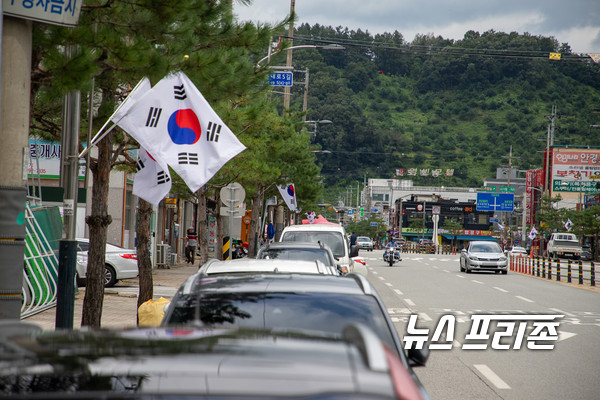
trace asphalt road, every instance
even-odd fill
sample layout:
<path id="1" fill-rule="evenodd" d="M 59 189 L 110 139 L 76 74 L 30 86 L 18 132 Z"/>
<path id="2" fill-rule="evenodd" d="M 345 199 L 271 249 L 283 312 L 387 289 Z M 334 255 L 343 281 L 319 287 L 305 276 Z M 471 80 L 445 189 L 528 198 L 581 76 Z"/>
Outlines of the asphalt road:
<path id="1" fill-rule="evenodd" d="M 441 331 L 439 344 L 451 344 L 451 349 L 432 350 L 427 366 L 415 370 L 433 399 L 597 399 L 600 395 L 600 290 L 580 287 L 510 272 L 506 275 L 483 272 L 468 274 L 459 272 L 459 255 L 403 254 L 403 261 L 391 267 L 384 263 L 381 250 L 371 252 L 361 251 L 360 255 L 367 259 L 368 277 L 383 299 L 401 337 L 406 337 L 410 314 L 418 314 L 416 328 L 429 330 L 429 337 L 433 336 L 442 315 L 455 322 L 454 336 L 446 329 Z M 533 337 L 535 315 L 563 315 L 558 321 L 558 340 L 536 341 L 530 343 L 555 346 L 550 350 L 528 349 L 529 338 Z M 471 315 L 491 314 L 514 322 L 514 330 L 511 335 L 506 326 L 499 326 L 493 321 L 487 331 L 490 337 L 486 340 L 473 340 L 468 336 L 474 324 Z M 508 350 L 491 349 L 494 335 Z M 484 344 L 485 350 L 464 349 L 465 344 Z M 521 337 L 520 349 L 515 349 Z M 522 334 L 517 333 L 523 323 Z M 551 335 L 551 330 L 541 330 Z"/>

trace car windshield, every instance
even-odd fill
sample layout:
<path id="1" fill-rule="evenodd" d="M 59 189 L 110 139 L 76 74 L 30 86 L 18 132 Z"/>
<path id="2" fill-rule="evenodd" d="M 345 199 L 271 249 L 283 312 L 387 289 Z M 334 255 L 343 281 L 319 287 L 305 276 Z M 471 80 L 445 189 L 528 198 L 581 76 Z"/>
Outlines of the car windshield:
<path id="1" fill-rule="evenodd" d="M 328 245 L 335 257 L 345 257 L 344 236 L 339 232 L 311 231 L 291 231 L 289 232 L 285 232 L 282 238 L 282 241 L 287 242 L 322 242 Z"/>
<path id="2" fill-rule="evenodd" d="M 260 252 L 260 256 L 257 258 L 264 259 L 276 259 L 297 260 L 312 261 L 317 260 L 326 265 L 332 265 L 332 260 L 330 260 L 327 252 L 323 250 L 311 249 L 303 249 L 294 248 L 290 249 L 268 249 Z"/>
<path id="3" fill-rule="evenodd" d="M 358 236 L 357 241 L 362 242 L 369 242 L 370 240 L 369 238 L 365 237 L 359 237 Z"/>
<path id="4" fill-rule="evenodd" d="M 498 244 L 494 243 L 479 243 L 477 244 L 473 244 L 470 249 L 471 252 L 486 253 L 500 253 L 502 252 Z"/>
<path id="5" fill-rule="evenodd" d="M 360 323 L 373 328 L 387 345 L 397 350 L 384 316 L 375 299 L 369 296 L 362 296 L 333 293 L 259 293 L 245 292 L 235 293 L 203 294 L 200 298 L 199 312 L 202 323 L 215 327 L 236 327 L 270 329 L 289 331 L 311 331 L 339 336 L 345 326 L 352 322 Z M 199 299 L 192 294 L 179 298 L 169 321 L 170 324 L 188 323 L 195 320 L 196 308 Z"/>

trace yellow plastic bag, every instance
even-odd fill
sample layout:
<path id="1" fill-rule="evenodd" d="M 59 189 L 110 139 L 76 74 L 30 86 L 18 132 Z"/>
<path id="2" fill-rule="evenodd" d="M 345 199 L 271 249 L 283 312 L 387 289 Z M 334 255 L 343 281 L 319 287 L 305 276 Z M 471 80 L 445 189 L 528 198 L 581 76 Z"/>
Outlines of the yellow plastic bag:
<path id="1" fill-rule="evenodd" d="M 140 305 L 138 309 L 138 323 L 139 327 L 150 327 L 159 326 L 161 322 L 164 315 L 164 308 L 170 301 L 162 297 L 155 301 L 151 299 L 147 301 Z"/>

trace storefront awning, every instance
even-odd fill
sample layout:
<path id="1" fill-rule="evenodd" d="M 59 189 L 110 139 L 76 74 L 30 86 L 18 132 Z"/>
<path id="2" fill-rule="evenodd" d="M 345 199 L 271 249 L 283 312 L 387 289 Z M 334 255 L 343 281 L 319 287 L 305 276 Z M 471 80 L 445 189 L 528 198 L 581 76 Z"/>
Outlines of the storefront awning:
<path id="1" fill-rule="evenodd" d="M 469 241 L 474 240 L 483 240 L 496 241 L 498 240 L 493 237 L 489 236 L 467 235 L 442 235 L 443 237 L 447 239 L 451 239 L 455 238 L 459 240 L 465 240 Z"/>

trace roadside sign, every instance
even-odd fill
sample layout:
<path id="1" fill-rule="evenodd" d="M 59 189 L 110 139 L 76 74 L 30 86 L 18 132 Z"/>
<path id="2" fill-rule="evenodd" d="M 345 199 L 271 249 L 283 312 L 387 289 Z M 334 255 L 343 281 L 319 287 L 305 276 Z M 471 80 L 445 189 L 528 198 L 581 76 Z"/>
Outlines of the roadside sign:
<path id="1" fill-rule="evenodd" d="M 498 223 L 499 221 L 500 220 L 496 218 L 492 218 L 491 217 L 490 222 L 494 223 Z"/>
<path id="2" fill-rule="evenodd" d="M 441 214 L 440 213 L 440 211 L 441 207 L 439 206 L 432 206 L 432 214 L 437 215 Z"/>
<path id="3" fill-rule="evenodd" d="M 268 76 L 268 81 L 270 86 L 276 86 L 291 87 L 293 83 L 293 72 L 277 72 L 275 73 L 270 73 Z"/>
<path id="4" fill-rule="evenodd" d="M 377 226 L 377 223 L 375 222 L 370 222 L 370 226 Z"/>
<path id="5" fill-rule="evenodd" d="M 347 212 L 347 214 L 351 215 L 354 214 L 354 210 L 352 209 L 348 209 Z"/>
<path id="6" fill-rule="evenodd" d="M 502 193 L 514 193 L 515 191 L 515 187 L 514 187 L 502 186 L 504 187 L 499 187 L 499 192 Z"/>
<path id="7" fill-rule="evenodd" d="M 13 1 L 3 0 L 2 7 L 3 14 L 19 18 L 60 26 L 68 26 L 72 27 L 77 25 L 80 12 L 83 1 L 38 1 L 34 3 L 33 1 Z"/>
<path id="8" fill-rule="evenodd" d="M 483 186 L 478 190 L 482 191 L 487 192 L 495 192 L 496 190 L 496 186 Z"/>
<path id="9" fill-rule="evenodd" d="M 477 193 L 477 198 L 476 209 L 479 211 L 514 211 L 514 194 L 510 193 Z"/>
<path id="10" fill-rule="evenodd" d="M 374 213 L 378 212 L 378 209 L 377 208 L 373 208 L 372 207 L 371 212 Z"/>

